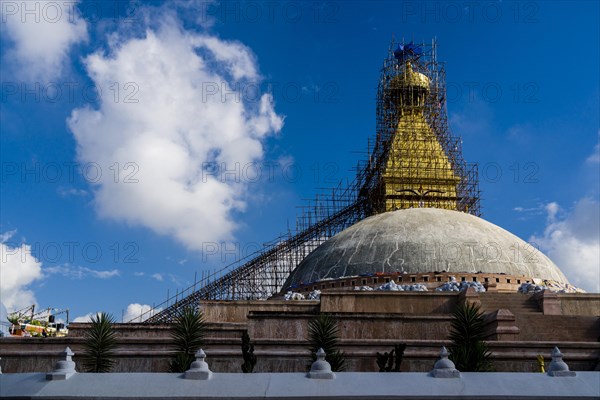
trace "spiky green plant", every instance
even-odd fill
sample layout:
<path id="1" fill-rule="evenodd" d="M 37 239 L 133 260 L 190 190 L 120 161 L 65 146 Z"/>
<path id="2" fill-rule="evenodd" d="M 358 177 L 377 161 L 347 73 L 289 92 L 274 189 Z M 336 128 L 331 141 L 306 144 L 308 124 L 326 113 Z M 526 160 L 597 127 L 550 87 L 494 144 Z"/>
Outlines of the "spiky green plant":
<path id="1" fill-rule="evenodd" d="M 113 325 L 115 321 L 112 315 L 104 312 L 91 317 L 91 322 L 90 327 L 85 331 L 82 359 L 82 365 L 85 372 L 102 373 L 110 372 L 114 365 L 114 361 L 116 344 L 116 335 Z"/>
<path id="2" fill-rule="evenodd" d="M 345 355 L 339 349 L 339 330 L 336 323 L 329 315 L 321 313 L 308 323 L 308 337 L 311 354 L 313 361 L 317 360 L 316 353 L 322 347 L 326 355 L 326 361 L 330 363 L 333 372 L 345 371 Z"/>
<path id="3" fill-rule="evenodd" d="M 457 369 L 464 372 L 478 372 L 491 371 L 492 367 L 490 359 L 490 352 L 486 344 L 483 340 L 485 336 L 485 323 L 483 313 L 480 309 L 480 305 L 466 303 L 457 306 L 453 313 L 449 338 L 452 343 L 450 347 L 450 359 L 454 362 Z"/>
<path id="4" fill-rule="evenodd" d="M 197 308 L 191 307 L 186 307 L 181 310 L 176 318 L 172 329 L 171 336 L 172 342 L 171 347 L 174 352 L 169 368 L 170 372 L 184 372 L 188 370 L 191 364 L 195 359 L 195 353 L 202 347 L 206 331 L 206 325 L 204 321 L 203 313 Z"/>

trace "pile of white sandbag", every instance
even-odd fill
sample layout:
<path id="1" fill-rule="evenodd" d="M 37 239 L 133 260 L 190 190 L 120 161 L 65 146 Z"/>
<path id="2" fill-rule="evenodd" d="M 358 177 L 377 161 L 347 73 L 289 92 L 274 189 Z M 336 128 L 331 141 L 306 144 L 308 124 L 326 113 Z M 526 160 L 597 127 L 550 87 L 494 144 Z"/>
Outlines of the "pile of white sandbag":
<path id="1" fill-rule="evenodd" d="M 393 281 L 389 281 L 391 282 L 386 283 L 374 288 L 370 286 L 357 286 L 353 289 L 356 291 L 374 291 L 372 290 L 381 291 L 426 291 L 428 290 L 426 286 L 421 284 L 399 285 Z"/>
<path id="2" fill-rule="evenodd" d="M 520 293 L 529 294 L 537 293 L 542 291 L 548 289 L 548 287 L 543 285 L 537 285 L 530 283 L 522 283 L 518 289 L 519 294 Z"/>
<path id="3" fill-rule="evenodd" d="M 306 296 L 300 293 L 292 292 L 294 291 L 289 291 L 284 295 L 284 299 L 287 300 L 320 300 L 321 291 L 317 290 L 313 290 L 313 291 L 307 294 Z"/>
<path id="4" fill-rule="evenodd" d="M 572 285 L 559 283 L 559 282 L 544 280 L 543 283 L 538 284 L 528 283 L 522 283 L 518 289 L 518 293 L 532 294 L 547 290 L 551 292 L 566 293 L 585 293 L 585 291 Z"/>
<path id="5" fill-rule="evenodd" d="M 458 282 L 454 278 L 449 282 L 445 283 L 436 289 L 436 291 L 451 291 L 458 292 L 466 290 L 472 286 L 476 292 L 485 292 L 486 290 L 484 286 L 479 282 L 468 281 L 464 281 Z"/>
<path id="6" fill-rule="evenodd" d="M 386 291 L 427 291 L 427 287 L 421 284 L 401 285 L 396 284 L 394 281 L 390 281 L 375 288 L 369 286 L 365 286 L 355 287 L 355 290 L 364 290 L 371 291 L 369 290 Z"/>
<path id="7" fill-rule="evenodd" d="M 285 294 L 284 299 L 287 300 L 305 300 L 305 296 L 303 294 L 294 292 L 293 291 L 289 291 Z"/>

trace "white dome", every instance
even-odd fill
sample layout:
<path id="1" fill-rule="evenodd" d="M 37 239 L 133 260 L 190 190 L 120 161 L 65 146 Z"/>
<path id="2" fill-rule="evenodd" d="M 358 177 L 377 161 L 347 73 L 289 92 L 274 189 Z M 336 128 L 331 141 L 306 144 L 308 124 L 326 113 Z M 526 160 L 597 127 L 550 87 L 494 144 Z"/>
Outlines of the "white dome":
<path id="1" fill-rule="evenodd" d="M 432 272 L 503 273 L 510 275 L 553 280 L 563 284 L 569 282 L 554 263 L 531 245 L 507 231 L 478 217 L 462 212 L 432 208 L 412 208 L 383 213 L 364 219 L 333 237 L 318 247 L 304 259 L 290 275 L 284 286 L 306 284 L 328 278 L 334 279 L 365 274 L 402 272 L 415 274 Z"/>

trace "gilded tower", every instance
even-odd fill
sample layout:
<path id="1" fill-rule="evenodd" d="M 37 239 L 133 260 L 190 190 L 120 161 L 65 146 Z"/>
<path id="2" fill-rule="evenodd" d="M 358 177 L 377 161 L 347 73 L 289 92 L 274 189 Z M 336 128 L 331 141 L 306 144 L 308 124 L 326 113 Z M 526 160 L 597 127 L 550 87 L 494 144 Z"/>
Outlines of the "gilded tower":
<path id="1" fill-rule="evenodd" d="M 398 118 L 397 126 L 391 142 L 391 145 L 384 171 L 382 176 L 385 188 L 385 211 L 408 208 L 429 207 L 457 210 L 457 186 L 461 181 L 453 169 L 450 161 L 431 126 L 425 118 L 425 104 L 430 93 L 430 80 L 425 74 L 413 70 L 411 62 L 407 61 L 400 68 L 399 74 L 392 78 L 389 86 L 390 106 L 395 107 Z"/>
<path id="2" fill-rule="evenodd" d="M 450 132 L 446 110 L 446 89 L 444 64 L 437 61 L 435 40 L 429 45 L 425 44 L 401 43 L 393 51 L 393 43 L 384 62 L 378 87 L 377 102 L 377 132 L 376 141 L 369 163 L 376 172 L 367 175 L 367 183 L 372 189 L 360 193 L 369 193 L 369 200 L 373 206 L 368 214 L 411 208 L 436 208 L 460 211 L 480 216 L 477 168 L 476 164 L 467 164 L 462 157 L 462 140 Z"/>

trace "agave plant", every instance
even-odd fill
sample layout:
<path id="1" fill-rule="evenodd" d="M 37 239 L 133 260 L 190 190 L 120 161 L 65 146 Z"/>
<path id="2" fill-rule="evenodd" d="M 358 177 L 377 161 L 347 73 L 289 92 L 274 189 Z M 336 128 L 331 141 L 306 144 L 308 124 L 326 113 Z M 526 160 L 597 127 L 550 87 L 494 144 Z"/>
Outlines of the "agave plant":
<path id="1" fill-rule="evenodd" d="M 452 343 L 450 347 L 450 359 L 454 362 L 456 367 L 459 371 L 470 372 L 477 372 L 490 371 L 492 367 L 490 359 L 490 352 L 485 342 L 483 341 L 485 333 L 485 325 L 484 318 L 479 305 L 466 303 L 457 306 L 453 314 L 449 338 Z"/>
<path id="2" fill-rule="evenodd" d="M 330 363 L 333 372 L 345 371 L 345 354 L 339 351 L 339 330 L 336 323 L 329 315 L 322 313 L 309 322 L 308 329 L 308 337 L 310 349 L 313 361 L 317 360 L 316 353 L 322 347 L 326 355 L 326 361 Z"/>
<path id="3" fill-rule="evenodd" d="M 176 318 L 171 334 L 172 344 L 172 348 L 174 352 L 169 368 L 170 372 L 184 372 L 189 369 L 191 364 L 195 359 L 195 353 L 202 347 L 206 331 L 206 326 L 202 312 L 198 308 L 186 307 L 181 310 Z"/>
<path id="4" fill-rule="evenodd" d="M 114 361 L 116 344 L 116 334 L 113 327 L 114 319 L 112 315 L 103 312 L 92 317 L 90 326 L 85 333 L 82 358 L 82 363 L 83 369 L 87 372 L 101 373 L 110 372 L 114 365 Z"/>

